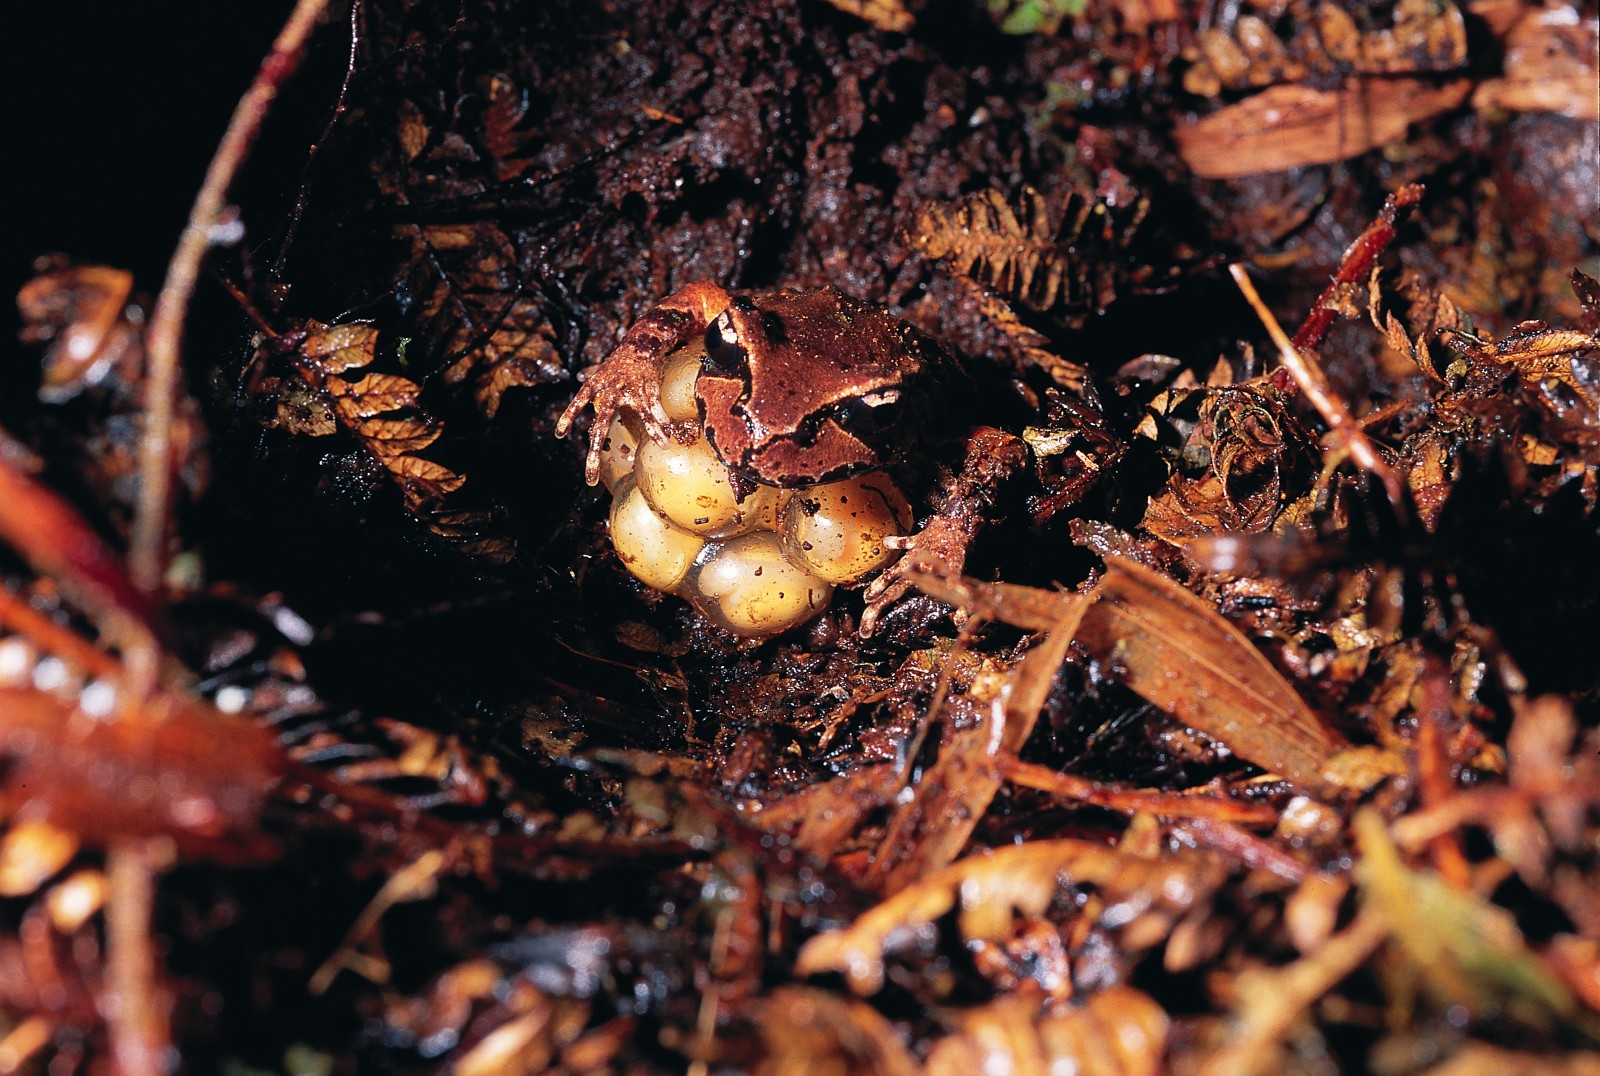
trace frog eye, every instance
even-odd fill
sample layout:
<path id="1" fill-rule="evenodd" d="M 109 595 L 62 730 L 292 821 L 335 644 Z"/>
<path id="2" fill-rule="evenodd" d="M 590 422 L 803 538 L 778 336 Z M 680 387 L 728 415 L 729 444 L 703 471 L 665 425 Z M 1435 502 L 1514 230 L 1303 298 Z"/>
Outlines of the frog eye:
<path id="1" fill-rule="evenodd" d="M 894 427 L 899 423 L 902 412 L 902 394 L 899 388 L 886 388 L 853 398 L 843 403 L 837 413 L 837 421 L 841 427 L 858 436 L 870 436 L 881 433 Z"/>
<path id="2" fill-rule="evenodd" d="M 737 376 L 748 368 L 747 354 L 740 341 L 739 331 L 733 321 L 730 311 L 725 310 L 708 326 L 705 336 L 705 355 L 702 361 L 703 368 L 710 373 L 726 376 Z"/>

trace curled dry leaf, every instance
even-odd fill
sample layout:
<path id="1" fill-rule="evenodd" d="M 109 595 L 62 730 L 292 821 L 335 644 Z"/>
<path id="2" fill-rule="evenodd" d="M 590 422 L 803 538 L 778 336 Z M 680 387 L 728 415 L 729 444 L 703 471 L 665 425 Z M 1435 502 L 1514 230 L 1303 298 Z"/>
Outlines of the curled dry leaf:
<path id="1" fill-rule="evenodd" d="M 753 1002 L 751 1018 L 760 1033 L 764 1053 L 753 1069 L 758 1076 L 808 1076 L 821 1071 L 846 1076 L 913 1076 L 922 1071 L 892 1024 L 866 1002 L 799 985 L 781 987 Z"/>
<path id="2" fill-rule="evenodd" d="M 143 311 L 130 303 L 134 280 L 129 272 L 104 266 L 47 266 L 21 289 L 16 300 L 24 324 L 22 340 L 47 346 L 39 397 L 49 403 L 59 403 L 100 382 L 119 370 L 124 378 L 136 373 L 144 358 L 142 334 Z"/>
<path id="3" fill-rule="evenodd" d="M 1358 79 L 1337 90 L 1325 91 L 1302 85 L 1278 85 L 1174 131 L 1180 155 L 1193 172 L 1204 178 L 1229 179 L 1345 160 L 1402 137 L 1410 125 L 1447 112 L 1465 102 L 1472 84 L 1465 78 L 1436 83 L 1411 77 L 1380 80 Z"/>
<path id="4" fill-rule="evenodd" d="M 1080 1076 L 1153 1076 L 1160 1072 L 1170 1021 L 1165 1011 L 1150 996 L 1127 986 L 1115 986 L 1092 994 L 1079 1005 L 1050 1008 L 1025 995 L 1006 996 L 981 1007 L 948 1013 L 944 1018 L 956 1030 L 935 1042 L 924 1069 L 928 1076 L 965 1076 L 972 1073 L 1040 1074 L 1065 1072 Z"/>
<path id="5" fill-rule="evenodd" d="M 1532 380 L 1551 378 L 1567 386 L 1593 409 L 1600 410 L 1600 398 L 1593 387 L 1577 376 L 1572 361 L 1582 355 L 1600 352 L 1600 334 L 1572 329 L 1555 329 L 1539 322 L 1519 324 L 1512 333 L 1499 340 L 1491 340 L 1461 332 L 1453 333 L 1446 341 L 1453 350 L 1477 360 L 1512 367 L 1519 376 Z"/>
<path id="6" fill-rule="evenodd" d="M 848 927 L 811 938 L 796 959 L 796 974 L 808 975 L 831 971 L 843 974 L 857 994 L 874 994 L 884 985 L 884 955 L 931 938 L 935 923 L 952 910 L 958 911 L 958 929 L 963 940 L 1001 940 L 1010 933 L 1014 914 L 1038 918 L 1051 905 L 1059 885 L 1092 885 L 1101 890 L 1107 916 L 1124 923 L 1153 908 L 1178 915 L 1208 897 L 1226 873 L 1217 858 L 1187 851 L 1174 852 L 1161 859 L 1148 859 L 1088 841 L 1064 839 L 1038 841 L 995 849 L 967 857 L 906 888 L 858 918 Z"/>

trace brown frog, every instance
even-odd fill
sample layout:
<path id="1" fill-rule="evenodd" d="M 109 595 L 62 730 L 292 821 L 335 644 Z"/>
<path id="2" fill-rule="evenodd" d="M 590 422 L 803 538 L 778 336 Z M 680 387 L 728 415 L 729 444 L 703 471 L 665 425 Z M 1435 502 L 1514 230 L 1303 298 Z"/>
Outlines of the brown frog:
<path id="1" fill-rule="evenodd" d="M 927 445 L 926 429 L 968 381 L 958 363 L 938 344 L 884 308 L 846 296 L 832 288 L 752 294 L 732 293 L 711 282 L 696 282 L 665 298 L 632 325 L 614 351 L 593 371 L 556 424 L 557 436 L 565 436 L 585 407 L 594 407 L 585 472 L 590 485 L 597 483 L 608 428 L 616 417 L 632 415 L 655 441 L 692 439 L 700 429 L 674 428 L 660 402 L 661 370 L 667 354 L 703 333 L 706 352 L 694 385 L 700 427 L 724 464 L 744 482 L 793 489 L 893 466 Z M 884 571 L 867 589 L 862 634 L 871 634 L 882 611 L 908 589 L 908 569 L 958 573 L 998 484 L 1027 459 L 1020 439 L 983 427 L 968 435 L 965 464 L 943 481 L 936 512 L 915 536 L 901 536 L 891 544 L 910 553 Z"/>

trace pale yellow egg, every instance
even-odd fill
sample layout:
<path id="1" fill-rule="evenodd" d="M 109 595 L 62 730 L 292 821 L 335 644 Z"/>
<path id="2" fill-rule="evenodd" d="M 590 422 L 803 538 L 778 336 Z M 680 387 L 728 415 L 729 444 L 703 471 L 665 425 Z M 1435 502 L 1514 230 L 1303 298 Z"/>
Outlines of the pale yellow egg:
<path id="1" fill-rule="evenodd" d="M 610 527 L 613 546 L 624 565 L 639 579 L 655 589 L 671 592 L 679 588 L 706 543 L 702 539 L 673 525 L 653 510 L 641 493 L 630 474 L 619 480 L 610 518 Z"/>
<path id="2" fill-rule="evenodd" d="M 908 534 L 914 521 L 908 502 L 886 475 L 875 473 L 796 491 L 784 504 L 779 523 L 786 557 L 802 569 L 834 584 L 847 585 L 892 561 L 896 553 L 883 542 L 887 536 Z"/>
<path id="3" fill-rule="evenodd" d="M 832 586 L 783 559 L 780 539 L 772 531 L 757 531 L 720 543 L 709 543 L 684 591 L 706 617 L 723 630 L 746 637 L 761 637 L 780 633 L 807 621 L 828 606 Z"/>
<path id="4" fill-rule="evenodd" d="M 632 474 L 636 463 L 640 434 L 633 418 L 625 419 L 620 415 L 610 423 L 600 459 L 600 478 L 605 487 L 615 495 L 620 481 L 624 477 Z"/>
<path id="5" fill-rule="evenodd" d="M 701 360 L 705 354 L 704 340 L 695 340 L 677 349 L 668 356 L 663 366 L 660 390 L 661 407 L 672 422 L 698 419 L 698 407 L 695 395 L 695 383 L 701 368 Z"/>
<path id="6" fill-rule="evenodd" d="M 703 435 L 687 446 L 671 439 L 662 444 L 648 439 L 640 446 L 635 474 L 641 491 L 655 509 L 680 527 L 705 537 L 723 537 L 741 534 L 764 525 L 771 526 L 776 513 L 777 491 L 769 487 L 758 487 L 741 502 L 737 499 L 726 468 Z"/>

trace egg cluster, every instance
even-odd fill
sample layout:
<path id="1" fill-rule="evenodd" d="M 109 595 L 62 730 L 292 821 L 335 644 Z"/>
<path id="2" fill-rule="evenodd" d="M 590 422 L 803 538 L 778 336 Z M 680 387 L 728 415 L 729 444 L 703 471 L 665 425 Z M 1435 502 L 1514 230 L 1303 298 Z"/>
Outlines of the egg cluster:
<path id="1" fill-rule="evenodd" d="M 908 533 L 913 521 L 908 501 L 885 475 L 876 473 L 791 491 L 760 485 L 740 500 L 733 478 L 702 433 L 690 443 L 644 439 L 630 420 L 612 422 L 601 464 L 601 478 L 614 497 L 609 523 L 613 545 L 626 568 L 650 587 L 685 598 L 718 627 L 744 637 L 765 637 L 801 624 L 827 607 L 834 586 L 853 584 L 894 558 L 885 536 Z M 677 422 L 697 419 L 694 385 L 704 348 L 697 344 L 678 349 L 665 362 L 659 396 L 668 419 Z"/>

